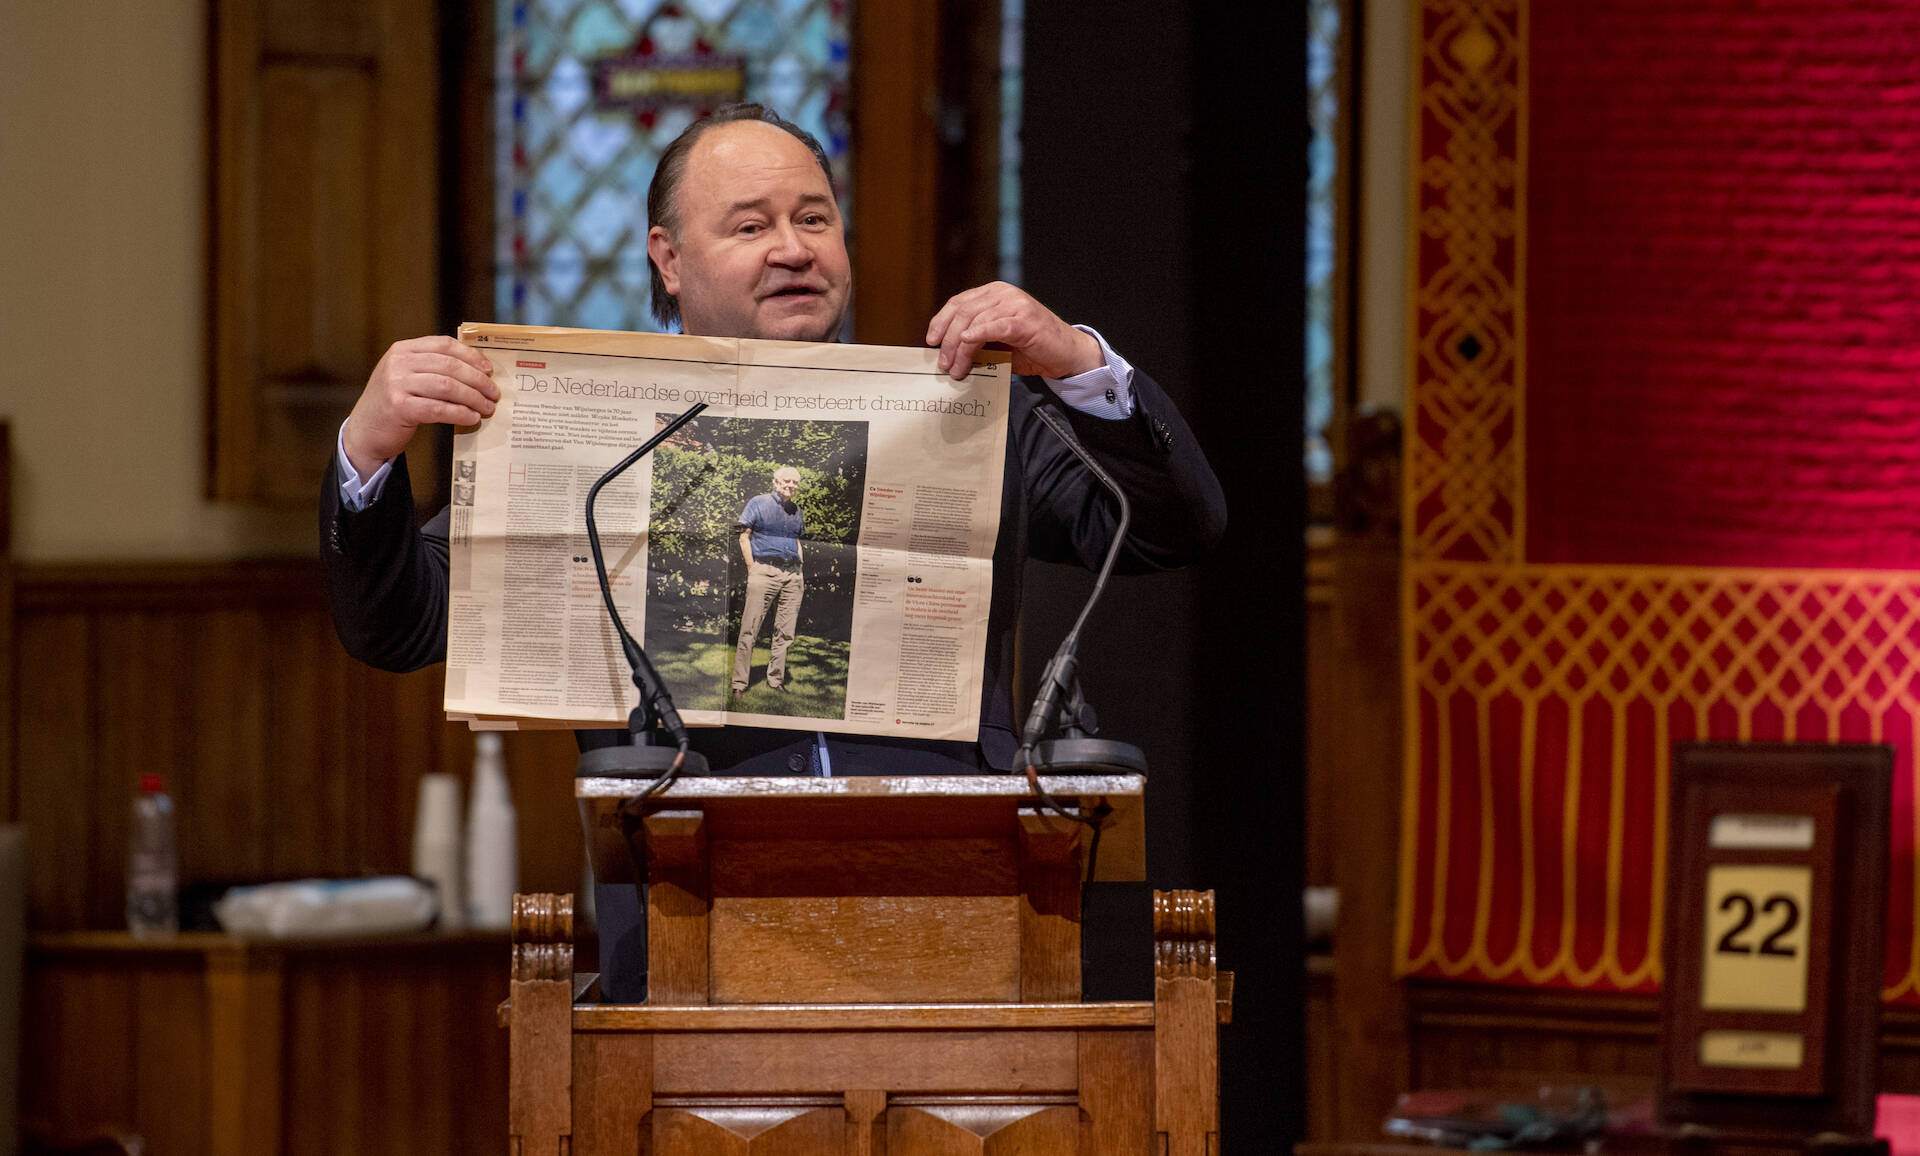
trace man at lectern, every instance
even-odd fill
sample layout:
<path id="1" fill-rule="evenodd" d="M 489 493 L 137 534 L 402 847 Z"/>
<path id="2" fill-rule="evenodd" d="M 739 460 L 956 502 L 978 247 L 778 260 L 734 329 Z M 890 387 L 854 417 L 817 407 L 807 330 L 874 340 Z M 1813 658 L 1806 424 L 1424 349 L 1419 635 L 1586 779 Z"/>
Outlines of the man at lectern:
<path id="1" fill-rule="evenodd" d="M 973 744 L 730 727 L 700 732 L 695 743 L 718 774 L 967 773 L 1011 768 L 1017 725 L 1013 699 L 1014 633 L 1025 557 L 1098 566 L 1117 523 L 1114 503 L 1082 464 L 1034 414 L 1038 406 L 1055 407 L 1128 494 L 1134 516 L 1120 568 L 1143 571 L 1187 565 L 1217 541 L 1225 522 L 1224 499 L 1211 469 L 1167 395 L 1091 329 L 1069 325 L 1021 289 L 998 281 L 957 294 L 930 320 L 925 341 L 940 348 L 939 368 L 962 380 L 981 345 L 996 341 L 1014 352 L 1011 410 L 978 742 Z M 689 127 L 663 153 L 647 197 L 654 311 L 689 334 L 831 342 L 844 328 L 852 287 L 844 230 L 825 152 L 809 134 L 757 104 L 732 105 Z M 336 628 L 350 653 L 377 667 L 407 671 L 445 659 L 448 573 L 445 511 L 415 531 L 403 449 L 420 424 L 471 424 L 492 413 L 498 394 L 481 353 L 450 338 L 435 336 L 397 342 L 382 357 L 343 429 L 321 495 L 321 543 Z M 583 747 L 625 741 L 624 732 L 584 732 Z"/>

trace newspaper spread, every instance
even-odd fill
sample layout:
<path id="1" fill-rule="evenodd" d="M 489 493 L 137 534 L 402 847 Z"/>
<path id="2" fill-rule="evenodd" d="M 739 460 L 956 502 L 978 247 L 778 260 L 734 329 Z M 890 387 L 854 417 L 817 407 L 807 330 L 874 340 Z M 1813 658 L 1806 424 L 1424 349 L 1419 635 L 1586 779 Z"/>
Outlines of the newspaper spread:
<path id="1" fill-rule="evenodd" d="M 596 479 L 697 401 L 709 407 L 598 493 L 594 514 L 618 611 L 668 685 L 684 721 L 973 741 L 977 728 L 1007 434 L 1009 355 L 982 352 L 964 382 L 937 371 L 935 350 L 465 324 L 459 338 L 489 355 L 502 398 L 491 418 L 455 436 L 445 711 L 477 728 L 623 726 L 638 696 L 603 603 L 586 533 L 583 504 Z"/>

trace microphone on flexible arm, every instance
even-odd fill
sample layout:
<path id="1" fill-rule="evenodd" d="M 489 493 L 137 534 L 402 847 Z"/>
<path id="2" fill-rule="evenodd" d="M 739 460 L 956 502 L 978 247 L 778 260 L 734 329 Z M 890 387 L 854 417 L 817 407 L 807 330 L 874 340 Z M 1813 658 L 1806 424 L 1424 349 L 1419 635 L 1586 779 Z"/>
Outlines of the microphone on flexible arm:
<path id="1" fill-rule="evenodd" d="M 1104 589 L 1124 543 L 1130 523 L 1130 505 L 1123 490 L 1081 443 L 1064 417 L 1043 403 L 1034 412 L 1117 500 L 1119 513 L 1112 540 L 1092 588 L 1079 615 L 1042 672 L 1036 696 L 1023 726 L 1015 766 L 1023 769 L 1029 785 L 1045 808 L 1092 829 L 1086 878 L 1093 879 L 1104 811 L 1090 815 L 1064 809 L 1043 787 L 1038 776 L 1043 772 L 1146 773 L 1146 760 L 1140 748 L 1127 743 L 1091 737 L 1098 729 L 1095 713 L 1084 697 L 1077 674 L 1077 647 L 1081 630 Z M 1066 716 L 1061 722 L 1062 737 L 1047 740 L 1042 737 L 1054 726 L 1064 701 Z"/>
<path id="2" fill-rule="evenodd" d="M 689 732 L 676 710 L 666 684 L 624 624 L 612 599 L 605 561 L 594 518 L 594 502 L 601 489 L 706 408 L 706 403 L 696 403 L 662 428 L 654 436 L 601 476 L 590 489 L 585 504 L 585 518 L 590 548 L 604 602 L 631 671 L 640 698 L 627 719 L 634 745 L 604 747 L 581 752 L 575 777 L 649 778 L 652 782 L 629 802 L 645 799 L 659 793 L 683 772 L 701 776 L 707 769 L 705 757 L 689 749 Z M 663 731 L 671 746 L 655 744 L 659 731 Z"/>

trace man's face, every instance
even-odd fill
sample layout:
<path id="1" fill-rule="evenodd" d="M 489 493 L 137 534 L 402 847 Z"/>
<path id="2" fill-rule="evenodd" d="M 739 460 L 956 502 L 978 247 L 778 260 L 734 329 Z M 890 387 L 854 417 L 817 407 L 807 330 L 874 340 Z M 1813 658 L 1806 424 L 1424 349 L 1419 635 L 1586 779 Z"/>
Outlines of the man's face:
<path id="1" fill-rule="evenodd" d="M 649 231 L 649 250 L 667 290 L 678 297 L 685 333 L 720 337 L 826 341 L 840 331 L 848 301 L 851 278 L 842 222 L 827 178 L 808 149 L 786 131 L 762 122 L 733 122 L 705 131 L 690 150 L 675 199 L 680 222 L 675 236 L 658 224 Z"/>
<path id="2" fill-rule="evenodd" d="M 773 477 L 774 492 L 781 501 L 789 503 L 793 502 L 797 493 L 800 480 L 797 472 L 790 472 L 782 470 L 775 473 Z"/>

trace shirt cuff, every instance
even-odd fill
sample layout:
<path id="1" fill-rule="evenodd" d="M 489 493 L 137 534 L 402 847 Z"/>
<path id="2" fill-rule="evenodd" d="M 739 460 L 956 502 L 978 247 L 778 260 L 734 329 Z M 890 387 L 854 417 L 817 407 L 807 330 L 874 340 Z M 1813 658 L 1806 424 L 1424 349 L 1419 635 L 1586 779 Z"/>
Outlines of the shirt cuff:
<path id="1" fill-rule="evenodd" d="M 1099 333 L 1088 326 L 1076 325 L 1075 328 L 1094 337 L 1099 344 L 1105 363 L 1100 367 L 1063 379 L 1043 378 L 1049 389 L 1067 405 L 1087 415 L 1109 420 L 1130 418 L 1134 409 L 1132 390 L 1133 368 L 1122 356 L 1113 350 Z"/>
<path id="2" fill-rule="evenodd" d="M 385 461 L 374 474 L 363 481 L 344 450 L 344 432 L 347 424 L 344 420 L 336 439 L 337 468 L 340 481 L 340 496 L 343 507 L 352 512 L 361 512 L 377 500 L 391 471 L 392 460 Z"/>

